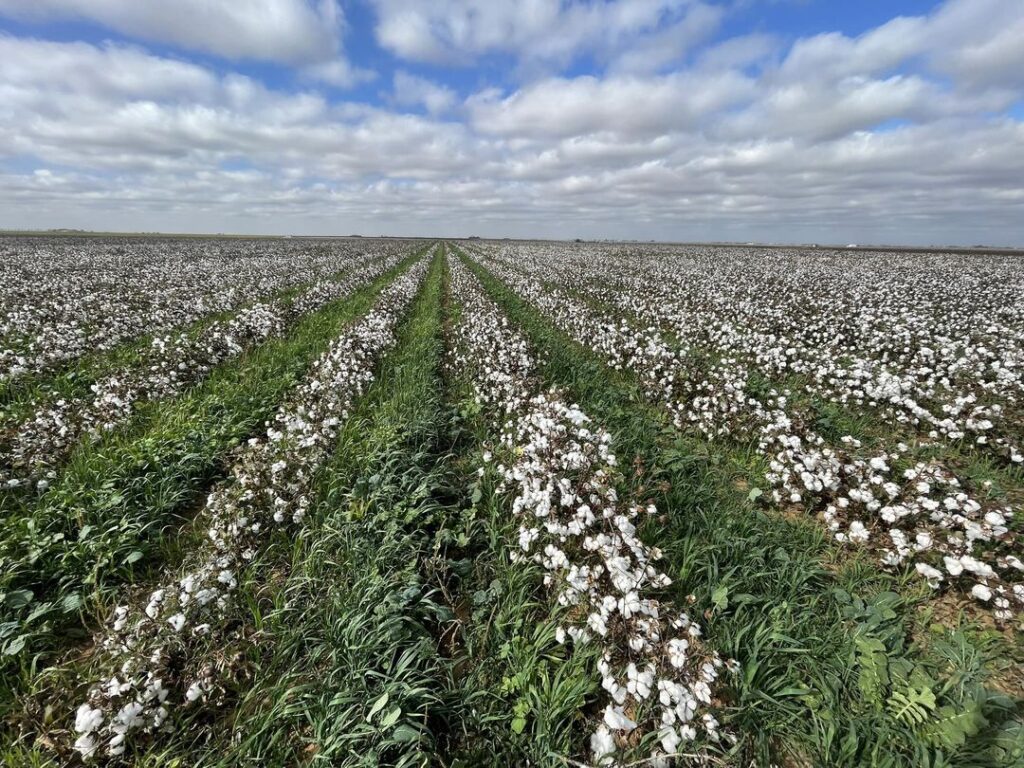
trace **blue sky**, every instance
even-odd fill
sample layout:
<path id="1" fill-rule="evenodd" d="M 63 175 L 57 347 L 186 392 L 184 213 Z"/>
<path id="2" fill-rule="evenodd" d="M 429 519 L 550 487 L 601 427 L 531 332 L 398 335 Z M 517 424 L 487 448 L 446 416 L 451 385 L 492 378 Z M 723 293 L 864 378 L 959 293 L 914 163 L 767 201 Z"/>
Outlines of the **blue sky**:
<path id="1" fill-rule="evenodd" d="M 320 234 L 336 233 L 631 238 L 637 239 L 1024 245 L 1024 5 L 1017 0 L 966 0 L 840 3 L 822 0 L 525 0 L 511 4 L 470 0 L 241 0 L 220 4 L 199 0 L 0 0 L 0 227 Z"/>

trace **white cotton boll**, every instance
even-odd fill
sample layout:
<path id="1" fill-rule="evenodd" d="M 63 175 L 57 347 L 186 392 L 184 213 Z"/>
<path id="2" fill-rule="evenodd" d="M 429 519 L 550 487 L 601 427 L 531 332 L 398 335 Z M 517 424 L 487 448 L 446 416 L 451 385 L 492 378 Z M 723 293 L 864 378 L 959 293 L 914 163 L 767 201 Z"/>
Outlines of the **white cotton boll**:
<path id="1" fill-rule="evenodd" d="M 168 623 L 171 625 L 175 632 L 180 632 L 186 622 L 186 618 L 184 614 L 179 612 L 168 619 Z"/>
<path id="2" fill-rule="evenodd" d="M 993 593 L 989 587 L 981 583 L 977 583 L 972 587 L 971 594 L 978 600 L 984 602 L 991 600 Z"/>
<path id="3" fill-rule="evenodd" d="M 113 718 L 111 725 L 111 729 L 116 733 L 124 733 L 143 724 L 141 714 L 144 708 L 141 702 L 135 701 L 127 704 L 120 709 Z"/>
<path id="4" fill-rule="evenodd" d="M 946 571 L 952 576 L 958 576 L 963 572 L 964 567 L 960 560 L 957 558 L 946 556 L 943 558 Z"/>
<path id="5" fill-rule="evenodd" d="M 159 607 L 164 598 L 165 590 L 161 589 L 158 589 L 151 594 L 145 612 L 148 617 L 155 620 L 159 613 Z"/>
<path id="6" fill-rule="evenodd" d="M 610 704 L 605 707 L 603 719 L 605 724 L 611 729 L 617 731 L 623 731 L 628 733 L 636 728 L 637 724 L 624 714 L 622 707 L 614 707 Z"/>
<path id="7" fill-rule="evenodd" d="M 689 642 L 681 638 L 677 638 L 669 641 L 668 646 L 669 659 L 672 666 L 678 669 L 684 667 L 688 656 L 686 652 L 689 646 Z"/>
<path id="8" fill-rule="evenodd" d="M 869 540 L 870 534 L 862 522 L 856 520 L 851 522 L 848 534 L 850 542 L 863 543 Z"/>
<path id="9" fill-rule="evenodd" d="M 995 571 L 987 564 L 968 555 L 964 555 L 959 559 L 963 565 L 964 569 L 981 578 L 995 578 Z"/>
<path id="10" fill-rule="evenodd" d="M 1004 526 L 1006 522 L 1004 516 L 996 512 L 992 511 L 985 514 L 985 522 L 994 527 L 1000 527 Z"/>
<path id="11" fill-rule="evenodd" d="M 944 579 L 942 572 L 932 566 L 922 563 L 917 563 L 915 567 L 918 573 L 925 578 L 933 589 L 938 588 L 939 584 Z"/>
<path id="12" fill-rule="evenodd" d="M 96 730 L 103 724 L 104 716 L 101 710 L 92 708 L 88 703 L 81 704 L 76 712 L 75 729 L 76 733 L 88 733 Z"/>
<path id="13" fill-rule="evenodd" d="M 88 760 L 92 758 L 96 751 L 98 744 L 97 740 L 92 733 L 84 733 L 75 740 L 73 748 L 82 756 L 83 760 Z"/>
<path id="14" fill-rule="evenodd" d="M 591 751 L 598 765 L 609 765 L 613 762 L 611 757 L 615 751 L 615 742 L 611 732 L 605 725 L 599 725 L 591 736 L 590 743 Z"/>
<path id="15" fill-rule="evenodd" d="M 677 731 L 674 727 L 668 726 L 663 726 L 659 733 L 662 749 L 669 755 L 675 754 L 680 746 L 681 740 Z"/>
<path id="16" fill-rule="evenodd" d="M 114 632 L 121 632 L 125 628 L 127 624 L 128 608 L 124 606 L 120 606 L 115 609 L 113 627 Z"/>
<path id="17" fill-rule="evenodd" d="M 192 683 L 186 691 L 185 696 L 187 701 L 194 702 L 203 696 L 203 690 L 201 684 L 197 681 Z"/>

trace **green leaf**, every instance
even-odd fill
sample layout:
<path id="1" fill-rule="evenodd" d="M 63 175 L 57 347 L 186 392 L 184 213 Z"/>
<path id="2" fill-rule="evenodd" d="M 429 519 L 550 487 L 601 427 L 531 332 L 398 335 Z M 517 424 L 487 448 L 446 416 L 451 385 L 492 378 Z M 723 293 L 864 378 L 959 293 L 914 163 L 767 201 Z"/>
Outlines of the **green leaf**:
<path id="1" fill-rule="evenodd" d="M 987 724 L 987 720 L 980 711 L 980 707 L 977 701 L 971 700 L 964 707 L 956 708 L 948 705 L 941 708 L 938 712 L 939 719 L 929 726 L 928 731 L 932 741 L 946 748 L 956 748 L 966 743 L 967 738 L 973 736 L 979 732 L 980 728 Z"/>
<path id="2" fill-rule="evenodd" d="M 524 730 L 526 726 L 526 721 L 525 717 L 515 717 L 511 722 L 511 727 L 512 731 L 516 734 L 521 734 Z"/>
<path id="3" fill-rule="evenodd" d="M 478 486 L 474 488 L 471 498 L 471 503 L 475 505 L 481 501 L 482 497 L 482 489 Z"/>
<path id="4" fill-rule="evenodd" d="M 420 732 L 415 728 L 407 724 L 403 724 L 394 729 L 391 735 L 392 740 L 399 743 L 411 743 L 419 740 L 420 736 Z"/>
<path id="5" fill-rule="evenodd" d="M 17 654 L 22 651 L 26 643 L 28 636 L 23 633 L 7 643 L 2 651 L 4 655 L 12 656 Z"/>
<path id="6" fill-rule="evenodd" d="M 13 590 L 5 594 L 5 602 L 12 608 L 20 608 L 26 606 L 32 601 L 34 594 L 31 590 L 23 589 L 19 590 Z"/>
<path id="7" fill-rule="evenodd" d="M 389 698 L 389 694 L 385 691 L 372 705 L 366 717 L 368 723 L 388 702 Z"/>
<path id="8" fill-rule="evenodd" d="M 755 487 L 750 490 L 747 497 L 750 502 L 754 502 L 763 495 L 762 489 Z"/>
<path id="9" fill-rule="evenodd" d="M 889 671 L 889 662 L 885 646 L 878 638 L 861 636 L 856 637 L 857 663 L 859 667 L 858 683 L 865 700 L 871 704 L 877 709 L 881 709 L 890 680 Z"/>
<path id="10" fill-rule="evenodd" d="M 389 728 L 397 723 L 402 714 L 402 710 L 401 707 L 395 707 L 384 717 L 379 726 L 383 729 Z"/>
<path id="11" fill-rule="evenodd" d="M 928 687 L 917 690 L 910 688 L 905 693 L 898 691 L 894 692 L 888 703 L 894 719 L 911 725 L 920 725 L 927 720 L 930 712 L 934 711 L 936 704 L 934 693 Z"/>
<path id="12" fill-rule="evenodd" d="M 78 592 L 67 594 L 61 601 L 62 607 L 65 612 L 70 613 L 78 610 L 82 604 L 82 598 Z"/>
<path id="13" fill-rule="evenodd" d="M 728 587 L 725 585 L 721 585 L 712 592 L 712 602 L 715 608 L 720 611 L 724 611 L 728 606 Z"/>
<path id="14" fill-rule="evenodd" d="M 143 557 L 143 552 L 139 550 L 134 550 L 127 556 L 126 561 L 129 564 L 133 564 L 138 561 Z"/>

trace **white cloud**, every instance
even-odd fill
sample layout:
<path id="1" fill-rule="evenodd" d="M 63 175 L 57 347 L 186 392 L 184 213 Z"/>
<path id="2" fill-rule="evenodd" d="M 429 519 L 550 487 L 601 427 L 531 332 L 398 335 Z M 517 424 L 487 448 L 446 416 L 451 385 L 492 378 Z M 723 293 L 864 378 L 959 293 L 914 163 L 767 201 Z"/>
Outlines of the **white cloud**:
<path id="1" fill-rule="evenodd" d="M 711 118 L 721 110 L 753 96 L 755 85 L 750 79 L 734 71 L 721 71 L 716 73 L 684 73 L 644 78 L 632 76 L 601 78 L 587 76 L 571 79 L 554 78 L 531 84 L 505 98 L 498 98 L 494 92 L 486 92 L 471 99 L 468 104 L 474 127 L 484 133 L 526 137 L 560 137 L 598 133 L 609 133 L 624 136 L 655 136 L 662 133 L 690 129 Z"/>
<path id="2" fill-rule="evenodd" d="M 521 86 L 500 88 L 482 74 L 478 91 L 462 102 L 451 88 L 406 67 L 381 92 L 384 106 L 340 101 L 320 83 L 353 84 L 366 75 L 335 54 L 296 65 L 304 92 L 277 91 L 256 80 L 117 44 L 60 43 L 0 36 L 0 226 L 205 230 L 593 236 L 656 238 L 1024 243 L 1024 124 L 1009 111 L 1023 96 L 1016 51 L 1004 38 L 1022 16 L 1000 0 L 976 0 L 993 17 L 975 18 L 965 0 L 952 0 L 929 16 L 895 20 L 858 37 L 824 33 L 787 45 L 758 33 L 695 48 L 679 26 L 702 5 L 652 0 L 636 3 L 548 3 L 534 0 L 450 18 L 436 30 L 427 6 L 383 0 L 414 17 L 404 51 L 465 43 L 471 57 L 494 51 L 547 64 L 607 47 L 607 69 L 587 77 L 555 76 L 539 69 Z M 555 34 L 574 12 L 585 24 L 565 41 Z M 652 20 L 675 42 L 630 55 L 659 34 Z M 592 26 L 590 13 L 609 23 L 608 30 Z"/>
<path id="3" fill-rule="evenodd" d="M 378 15 L 377 38 L 381 45 L 403 59 L 439 63 L 466 63 L 485 53 L 510 53 L 527 67 L 543 64 L 564 65 L 583 53 L 612 63 L 621 58 L 622 67 L 631 71 L 657 68 L 683 57 L 691 45 L 715 29 L 722 16 L 721 8 L 694 0 L 598 0 L 591 2 L 552 0 L 525 0 L 521 2 L 493 2 L 489 0 L 438 0 L 427 3 L 416 0 L 374 0 Z"/>
<path id="4" fill-rule="evenodd" d="M 423 106 L 430 114 L 438 114 L 448 111 L 455 103 L 457 99 L 456 93 L 450 88 L 436 84 L 424 78 L 413 75 L 403 70 L 395 71 L 393 82 L 393 97 L 396 104 L 403 106 Z"/>
<path id="5" fill-rule="evenodd" d="M 844 76 L 877 74 L 922 59 L 930 69 L 951 76 L 956 82 L 975 88 L 998 85 L 1024 88 L 1024 45 L 1018 44 L 1024 37 L 1024 11 L 1019 0 L 949 0 L 929 16 L 898 17 L 856 38 L 831 32 L 796 41 L 780 69 L 780 75 L 790 78 L 840 78 Z"/>
<path id="6" fill-rule="evenodd" d="M 343 58 L 337 58 L 324 62 L 310 65 L 302 69 L 302 73 L 307 79 L 340 88 L 346 89 L 375 79 L 377 75 L 374 71 L 363 68 L 355 67 Z"/>
<path id="7" fill-rule="evenodd" d="M 0 14 L 30 20 L 63 19 L 84 19 L 140 39 L 167 43 L 185 49 L 207 52 L 227 59 L 256 59 L 289 62 L 321 62 L 338 53 L 343 16 L 338 0 L 231 0 L 227 2 L 211 2 L 207 0 L 33 0 L 0 0 Z"/>

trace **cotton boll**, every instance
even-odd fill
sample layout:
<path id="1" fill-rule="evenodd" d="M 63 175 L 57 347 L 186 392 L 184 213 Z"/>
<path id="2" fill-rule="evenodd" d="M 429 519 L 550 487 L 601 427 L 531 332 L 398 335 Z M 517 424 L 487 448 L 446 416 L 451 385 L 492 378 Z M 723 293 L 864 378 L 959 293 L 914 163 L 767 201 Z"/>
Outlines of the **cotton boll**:
<path id="1" fill-rule="evenodd" d="M 977 583 L 972 587 L 971 594 L 976 599 L 983 602 L 988 602 L 992 597 L 992 592 L 989 587 L 981 583 Z"/>

